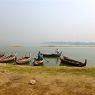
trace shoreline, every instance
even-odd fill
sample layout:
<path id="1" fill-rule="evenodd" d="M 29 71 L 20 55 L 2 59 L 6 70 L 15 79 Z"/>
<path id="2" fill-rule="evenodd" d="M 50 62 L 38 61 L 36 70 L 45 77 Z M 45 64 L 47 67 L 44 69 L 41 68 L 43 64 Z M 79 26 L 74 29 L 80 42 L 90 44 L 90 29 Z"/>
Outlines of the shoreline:
<path id="1" fill-rule="evenodd" d="M 68 73 L 68 72 L 72 74 L 72 73 L 77 74 L 75 73 L 86 74 L 94 74 L 95 76 L 95 67 L 75 67 L 61 66 L 37 66 L 23 65 L 8 64 L 6 63 L 0 63 L 0 70 L 5 69 L 3 70 L 8 70 L 10 72 L 18 71 L 17 72 L 20 73 L 19 71 L 24 72 L 22 73 L 30 73 L 30 70 L 32 74 L 32 70 L 34 72 L 35 71 L 36 73 L 36 69 L 37 70 L 42 72 L 45 71 L 49 73 L 53 73 L 54 72 L 58 74 L 61 73 L 63 73 L 64 70 L 64 73 Z M 29 69 L 29 72 L 28 71 Z"/>

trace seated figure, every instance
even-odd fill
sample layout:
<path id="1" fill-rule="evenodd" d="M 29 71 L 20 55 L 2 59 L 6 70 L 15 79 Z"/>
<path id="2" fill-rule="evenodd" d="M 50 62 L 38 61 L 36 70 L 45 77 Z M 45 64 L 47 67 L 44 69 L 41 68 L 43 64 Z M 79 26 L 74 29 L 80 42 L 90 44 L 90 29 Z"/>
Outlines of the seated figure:
<path id="1" fill-rule="evenodd" d="M 40 52 L 39 50 L 38 55 L 38 60 L 43 60 L 43 56 Z"/>

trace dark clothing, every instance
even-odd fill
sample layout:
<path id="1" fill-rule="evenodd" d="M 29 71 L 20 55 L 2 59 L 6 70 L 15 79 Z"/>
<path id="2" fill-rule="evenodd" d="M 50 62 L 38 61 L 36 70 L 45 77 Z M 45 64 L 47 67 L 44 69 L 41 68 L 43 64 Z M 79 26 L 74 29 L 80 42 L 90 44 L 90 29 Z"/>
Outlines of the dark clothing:
<path id="1" fill-rule="evenodd" d="M 38 60 L 43 60 L 43 56 L 39 51 L 38 56 Z"/>

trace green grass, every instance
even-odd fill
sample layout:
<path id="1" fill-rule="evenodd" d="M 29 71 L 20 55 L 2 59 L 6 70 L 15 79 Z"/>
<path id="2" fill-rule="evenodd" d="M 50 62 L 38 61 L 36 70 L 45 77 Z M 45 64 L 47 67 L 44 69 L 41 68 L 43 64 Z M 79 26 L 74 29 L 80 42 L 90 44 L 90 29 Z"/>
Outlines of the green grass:
<path id="1" fill-rule="evenodd" d="M 27 73 L 38 74 L 36 73 L 44 74 L 44 73 L 53 75 L 62 74 L 78 74 L 85 75 L 94 76 L 95 78 L 95 67 L 81 67 L 83 68 L 77 67 L 40 67 L 28 66 L 24 65 L 26 66 L 22 65 L 13 65 L 8 64 L 4 65 L 0 65 L 0 71 L 12 72 L 21 73 Z"/>

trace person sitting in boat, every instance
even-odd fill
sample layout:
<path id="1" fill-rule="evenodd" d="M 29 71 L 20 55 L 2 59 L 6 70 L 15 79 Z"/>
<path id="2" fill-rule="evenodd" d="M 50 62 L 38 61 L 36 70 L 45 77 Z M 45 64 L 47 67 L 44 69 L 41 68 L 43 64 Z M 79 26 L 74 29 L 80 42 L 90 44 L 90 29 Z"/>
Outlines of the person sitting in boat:
<path id="1" fill-rule="evenodd" d="M 43 60 L 43 56 L 39 50 L 38 55 L 38 60 Z"/>

